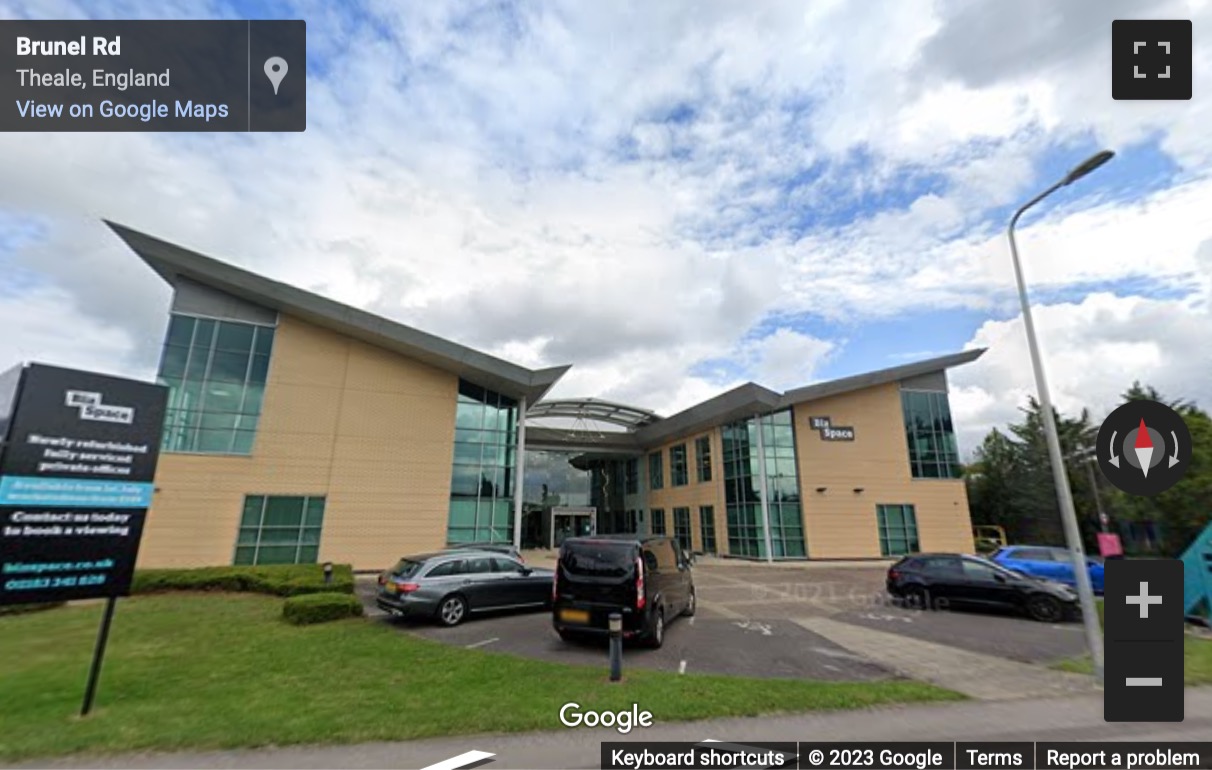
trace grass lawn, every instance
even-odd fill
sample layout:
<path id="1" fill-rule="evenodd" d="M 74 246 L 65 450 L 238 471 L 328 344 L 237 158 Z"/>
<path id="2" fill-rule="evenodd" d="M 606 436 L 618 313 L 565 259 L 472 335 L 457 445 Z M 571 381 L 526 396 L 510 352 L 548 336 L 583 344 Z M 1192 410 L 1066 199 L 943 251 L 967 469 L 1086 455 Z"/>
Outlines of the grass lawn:
<path id="1" fill-rule="evenodd" d="M 1212 641 L 1196 639 L 1188 637 L 1185 641 L 1184 649 L 1185 669 L 1185 681 L 1187 685 L 1195 685 L 1212 684 Z M 1054 667 L 1060 670 L 1089 674 L 1093 671 L 1092 661 L 1088 657 L 1059 661 Z M 1103 619 L 1103 602 L 1101 599 L 1097 601 L 1100 623 Z"/>
<path id="2" fill-rule="evenodd" d="M 655 722 L 788 711 L 856 708 L 894 702 L 954 700 L 962 696 L 918 682 L 844 683 L 750 679 L 631 670 L 622 684 L 608 683 L 605 669 L 562 665 L 440 645 L 361 618 L 299 628 L 280 621 L 282 600 L 248 594 L 163 594 L 119 601 L 93 714 L 81 720 L 78 715 L 102 605 L 74 606 L 38 613 L 0 618 L 0 725 L 0 761 L 76 753 L 242 747 L 415 738 L 467 732 L 501 732 L 559 728 L 558 708 L 571 700 L 594 710 L 625 710 L 634 702 L 653 713 Z"/>

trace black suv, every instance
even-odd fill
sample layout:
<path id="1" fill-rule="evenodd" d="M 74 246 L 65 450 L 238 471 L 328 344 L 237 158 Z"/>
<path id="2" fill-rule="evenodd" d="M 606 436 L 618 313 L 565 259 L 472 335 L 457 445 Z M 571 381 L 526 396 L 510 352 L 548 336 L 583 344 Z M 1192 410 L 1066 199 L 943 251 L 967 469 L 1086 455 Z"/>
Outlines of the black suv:
<path id="1" fill-rule="evenodd" d="M 657 649 L 663 644 L 666 623 L 680 615 L 692 616 L 696 609 L 696 597 L 690 560 L 675 539 L 665 536 L 624 535 L 569 538 L 562 542 L 553 585 L 553 627 L 564 640 L 583 634 L 607 634 L 610 613 L 620 612 L 623 620 L 623 636 L 640 640 Z"/>

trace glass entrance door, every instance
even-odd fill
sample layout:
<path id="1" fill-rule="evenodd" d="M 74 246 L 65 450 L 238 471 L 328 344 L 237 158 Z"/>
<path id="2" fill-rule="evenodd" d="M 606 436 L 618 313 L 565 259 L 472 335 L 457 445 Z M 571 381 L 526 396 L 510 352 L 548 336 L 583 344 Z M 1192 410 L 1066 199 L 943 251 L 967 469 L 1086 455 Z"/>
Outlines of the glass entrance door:
<path id="1" fill-rule="evenodd" d="M 558 548 L 567 537 L 582 537 L 596 534 L 596 511 L 592 508 L 569 509 L 553 508 L 551 512 L 551 548 Z"/>

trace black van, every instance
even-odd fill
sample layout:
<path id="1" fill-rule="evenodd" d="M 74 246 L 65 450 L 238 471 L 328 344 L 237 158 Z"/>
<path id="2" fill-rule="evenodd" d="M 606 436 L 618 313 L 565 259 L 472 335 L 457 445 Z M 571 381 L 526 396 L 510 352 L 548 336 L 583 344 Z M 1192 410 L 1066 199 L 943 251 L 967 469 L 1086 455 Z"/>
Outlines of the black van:
<path id="1" fill-rule="evenodd" d="M 664 536 L 620 535 L 569 538 L 562 542 L 553 585 L 553 626 L 563 640 L 586 634 L 607 634 L 610 613 L 620 611 L 623 621 L 623 636 L 640 640 L 657 649 L 663 644 L 666 623 L 680 615 L 692 616 L 697 606 L 690 559 L 674 538 Z"/>

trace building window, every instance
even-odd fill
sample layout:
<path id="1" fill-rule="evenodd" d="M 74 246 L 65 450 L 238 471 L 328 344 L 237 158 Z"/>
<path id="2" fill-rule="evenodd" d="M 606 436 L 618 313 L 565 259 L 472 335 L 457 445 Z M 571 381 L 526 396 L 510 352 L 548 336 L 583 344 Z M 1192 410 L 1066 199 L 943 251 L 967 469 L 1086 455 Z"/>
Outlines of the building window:
<path id="1" fill-rule="evenodd" d="M 726 516 L 728 528 L 729 554 L 737 556 L 766 558 L 761 495 L 762 484 L 761 471 L 764 463 L 773 558 L 802 558 L 807 555 L 800 501 L 792 415 L 788 409 L 769 415 L 737 422 L 722 427 Z M 758 430 L 762 432 L 763 456 L 759 451 Z"/>
<path id="2" fill-rule="evenodd" d="M 937 391 L 921 391 L 903 390 L 901 395 L 911 474 L 915 478 L 961 478 L 961 469 L 947 392 Z"/>
<path id="3" fill-rule="evenodd" d="M 266 496 L 250 495 L 246 497 L 235 550 L 234 564 L 241 565 L 281 564 L 316 563 L 325 508 L 325 497 L 289 496 Z"/>
<path id="4" fill-rule="evenodd" d="M 666 528 L 665 524 L 664 509 L 651 509 L 652 522 L 651 520 L 652 534 L 657 535 L 662 535 L 666 534 Z"/>
<path id="5" fill-rule="evenodd" d="M 700 506 L 699 510 L 701 534 L 703 549 L 703 553 L 713 554 L 717 553 L 717 548 L 715 534 L 715 530 L 714 511 L 713 506 Z"/>
<path id="6" fill-rule="evenodd" d="M 693 550 L 690 510 L 688 507 L 676 507 L 672 509 L 674 521 L 674 533 L 683 550 L 687 553 L 691 553 Z"/>
<path id="7" fill-rule="evenodd" d="M 684 443 L 670 448 L 671 485 L 675 487 L 688 485 L 688 470 L 687 447 Z"/>
<path id="8" fill-rule="evenodd" d="M 920 551 L 914 505 L 877 505 L 877 520 L 881 552 L 882 556 L 899 556 Z"/>
<path id="9" fill-rule="evenodd" d="M 170 388 L 162 444 L 164 451 L 246 455 L 251 453 L 264 397 L 275 331 L 274 327 L 172 314 L 159 368 L 158 381 Z"/>
<path id="10" fill-rule="evenodd" d="M 697 481 L 701 483 L 712 481 L 711 448 L 709 435 L 695 439 L 696 464 L 697 474 Z"/>
<path id="11" fill-rule="evenodd" d="M 471 542 L 513 542 L 513 499 L 516 452 L 517 404 L 513 399 L 460 380 L 456 412 L 455 438 L 447 537 L 448 544 Z"/>
<path id="12" fill-rule="evenodd" d="M 625 482 L 625 493 L 628 495 L 634 495 L 639 493 L 639 477 L 640 475 L 638 458 L 631 458 L 626 461 Z"/>
<path id="13" fill-rule="evenodd" d="M 650 490 L 658 490 L 663 488 L 663 470 L 662 453 L 658 451 L 649 454 L 648 458 Z"/>

